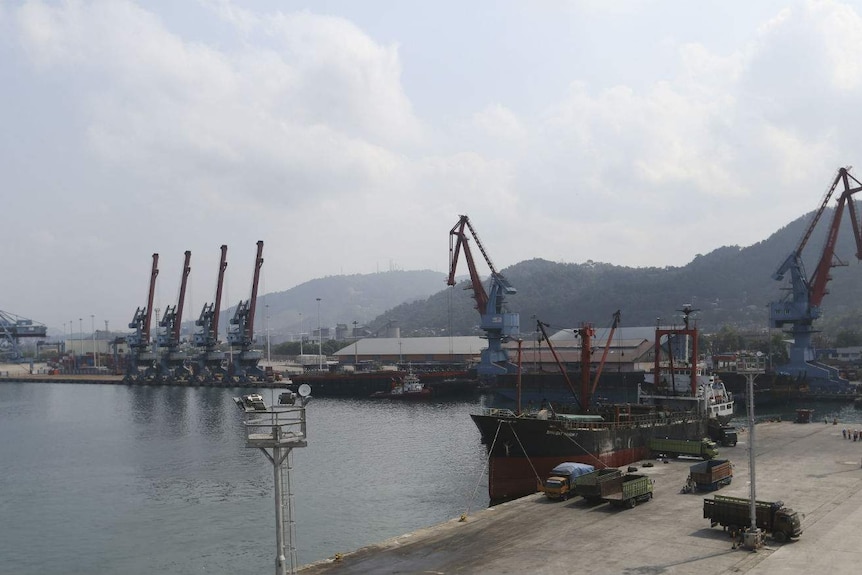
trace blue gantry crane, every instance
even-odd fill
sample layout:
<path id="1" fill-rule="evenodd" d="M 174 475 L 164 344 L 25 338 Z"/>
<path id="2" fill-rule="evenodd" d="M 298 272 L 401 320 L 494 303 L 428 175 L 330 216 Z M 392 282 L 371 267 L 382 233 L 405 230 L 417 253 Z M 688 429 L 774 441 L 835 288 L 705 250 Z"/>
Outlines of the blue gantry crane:
<path id="1" fill-rule="evenodd" d="M 20 338 L 45 338 L 47 333 L 47 329 L 45 325 L 33 321 L 5 311 L 0 310 L 0 357 L 5 361 L 15 361 L 21 359 Z"/>
<path id="2" fill-rule="evenodd" d="M 481 318 L 480 328 L 485 332 L 489 348 L 482 350 L 477 372 L 480 379 L 492 378 L 497 375 L 517 372 L 517 366 L 510 361 L 503 343 L 510 338 L 519 334 L 519 314 L 505 311 L 505 296 L 517 293 L 515 289 L 503 275 L 497 271 L 469 220 L 468 216 L 461 215 L 459 221 L 450 231 L 450 270 L 447 283 L 450 287 L 456 285 L 455 274 L 460 253 L 463 249 L 469 272 L 474 299 Z M 466 229 L 470 233 L 490 269 L 489 290 L 485 290 L 470 249 Z"/>
<path id="3" fill-rule="evenodd" d="M 782 281 L 789 272 L 790 280 L 785 297 L 778 301 L 771 302 L 769 306 L 770 326 L 777 328 L 789 327 L 793 340 L 789 349 L 789 363 L 775 368 L 778 373 L 788 375 L 808 385 L 811 392 L 847 392 L 850 388 L 849 382 L 839 376 L 837 369 L 816 361 L 815 351 L 812 344 L 813 322 L 821 316 L 821 303 L 828 292 L 827 285 L 831 278 L 830 270 L 834 267 L 848 265 L 835 255 L 835 248 L 844 210 L 848 209 L 856 245 L 856 258 L 862 260 L 862 234 L 853 195 L 862 189 L 862 184 L 842 166 L 797 247 L 786 259 L 773 275 L 773 279 Z M 843 184 L 843 190 L 838 198 L 823 249 L 814 272 L 809 279 L 804 269 L 802 253 L 839 184 Z"/>

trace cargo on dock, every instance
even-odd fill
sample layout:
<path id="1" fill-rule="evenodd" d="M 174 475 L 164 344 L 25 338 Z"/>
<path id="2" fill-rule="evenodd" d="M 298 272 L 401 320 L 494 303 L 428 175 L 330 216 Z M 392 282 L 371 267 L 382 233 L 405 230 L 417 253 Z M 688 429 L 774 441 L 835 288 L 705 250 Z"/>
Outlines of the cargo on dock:
<path id="1" fill-rule="evenodd" d="M 807 575 L 814 565 L 825 573 L 856 573 L 862 561 L 857 535 L 862 521 L 862 452 L 858 443 L 843 441 L 840 425 L 802 426 L 787 422 L 757 424 L 757 498 L 769 501 L 781 500 L 801 516 L 805 535 L 784 544 L 771 539 L 756 553 L 733 549 L 733 541 L 725 530 L 713 529 L 703 517 L 703 498 L 679 495 L 678 490 L 690 471 L 690 462 L 675 460 L 650 467 L 641 465 L 637 473 L 653 479 L 656 501 L 618 514 L 578 499 L 564 504 L 549 504 L 543 494 L 534 494 L 425 529 L 353 551 L 338 549 L 339 557 L 302 568 L 304 575 L 427 572 L 473 574 L 496 573 L 572 573 L 574 565 L 580 575 L 597 575 L 627 573 L 718 573 Z M 748 462 L 739 462 L 734 471 L 738 481 L 722 490 L 729 495 L 744 498 L 748 495 Z M 740 431 L 740 441 L 745 444 L 749 436 Z M 571 537 L 561 537 L 561 528 Z"/>

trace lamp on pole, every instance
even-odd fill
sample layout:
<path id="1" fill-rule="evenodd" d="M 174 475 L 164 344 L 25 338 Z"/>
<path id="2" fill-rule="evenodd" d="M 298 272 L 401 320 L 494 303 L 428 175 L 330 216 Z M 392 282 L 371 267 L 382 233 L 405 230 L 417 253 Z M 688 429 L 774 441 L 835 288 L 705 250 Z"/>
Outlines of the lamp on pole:
<path id="1" fill-rule="evenodd" d="M 300 334 L 299 332 L 300 340 L 300 356 L 303 355 L 303 320 L 302 313 L 299 313 L 300 325 Z"/>
<path id="2" fill-rule="evenodd" d="M 82 322 L 82 318 L 79 318 L 79 338 L 80 342 L 81 356 L 83 357 L 84 353 L 83 342 L 83 333 Z"/>
<path id="3" fill-rule="evenodd" d="M 94 367 L 98 367 L 98 357 L 96 349 L 96 334 L 94 320 L 94 314 L 91 314 L 92 339 L 93 345 Z"/>
<path id="4" fill-rule="evenodd" d="M 319 353 L 318 352 L 319 364 L 319 370 L 322 370 L 322 335 L 320 317 L 320 306 L 321 298 L 316 298 L 317 304 L 318 333 Z"/>

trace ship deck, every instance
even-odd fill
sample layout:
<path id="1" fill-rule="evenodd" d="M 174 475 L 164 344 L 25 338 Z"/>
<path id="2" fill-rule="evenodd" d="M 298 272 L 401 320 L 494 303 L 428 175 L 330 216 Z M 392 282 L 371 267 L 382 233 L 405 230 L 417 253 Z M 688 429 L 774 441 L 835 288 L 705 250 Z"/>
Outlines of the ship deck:
<path id="1" fill-rule="evenodd" d="M 781 500 L 802 515 L 803 534 L 799 539 L 782 545 L 767 537 L 765 546 L 755 552 L 733 548 L 730 536 L 719 527 L 712 528 L 702 514 L 704 494 L 680 494 L 694 459 L 681 459 L 637 469 L 654 480 L 655 499 L 626 511 L 604 504 L 592 506 L 579 498 L 555 503 L 538 494 L 470 513 L 464 522 L 456 519 L 351 552 L 339 549 L 339 560 L 326 560 L 301 569 L 303 575 L 378 573 L 572 573 L 592 574 L 641 573 L 687 574 L 692 572 L 807 575 L 815 564 L 818 571 L 833 573 L 856 573 L 862 563 L 862 549 L 858 544 L 862 521 L 862 443 L 842 439 L 842 425 L 825 424 L 821 421 L 807 424 L 783 422 L 758 424 L 755 430 L 757 500 Z M 738 445 L 721 449 L 720 457 L 730 459 L 734 465 L 733 483 L 714 493 L 743 497 L 749 494 L 748 433 L 741 431 Z"/>

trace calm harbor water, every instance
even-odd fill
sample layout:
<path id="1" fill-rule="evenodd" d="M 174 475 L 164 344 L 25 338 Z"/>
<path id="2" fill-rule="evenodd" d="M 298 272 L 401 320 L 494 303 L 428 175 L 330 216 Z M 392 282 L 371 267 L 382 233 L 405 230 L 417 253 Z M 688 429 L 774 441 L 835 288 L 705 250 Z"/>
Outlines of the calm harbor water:
<path id="1" fill-rule="evenodd" d="M 0 388 L 0 574 L 193 574 L 202 573 L 258 574 L 272 572 L 275 553 L 272 468 L 260 450 L 246 448 L 242 414 L 231 398 L 254 390 L 27 383 L 1 383 Z M 308 406 L 309 446 L 294 451 L 292 473 L 299 564 L 304 564 L 437 523 L 488 506 L 484 448 L 468 414 L 481 406 L 482 399 L 414 404 L 315 398 Z M 260 390 L 269 403 L 272 392 Z"/>
<path id="2" fill-rule="evenodd" d="M 274 510 L 271 466 L 260 451 L 246 448 L 242 415 L 231 398 L 257 390 L 24 383 L 0 383 L 0 574 L 185 574 L 214 573 L 258 575 L 271 572 L 274 564 Z M 468 414 L 482 407 L 486 399 L 412 404 L 316 398 L 308 406 L 309 446 L 294 451 L 292 473 L 299 564 L 304 564 L 450 519 L 488 506 L 484 448 Z M 813 408 L 815 424 L 837 417 L 844 424 L 862 427 L 862 412 L 845 403 L 813 402 L 757 408 L 758 416 L 792 420 L 797 407 Z M 746 426 L 744 406 L 737 406 L 737 424 Z M 271 391 L 260 391 L 271 403 Z"/>

